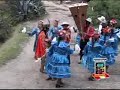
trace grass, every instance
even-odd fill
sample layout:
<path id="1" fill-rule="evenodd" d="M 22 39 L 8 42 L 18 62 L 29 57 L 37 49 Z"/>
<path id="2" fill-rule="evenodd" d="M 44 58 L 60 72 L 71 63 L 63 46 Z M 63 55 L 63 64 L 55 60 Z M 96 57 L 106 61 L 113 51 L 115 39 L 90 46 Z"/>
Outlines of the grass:
<path id="1" fill-rule="evenodd" d="M 8 61 L 12 59 L 14 59 L 19 55 L 22 50 L 22 49 L 21 45 L 26 41 L 28 40 L 28 36 L 26 34 L 20 33 L 19 32 L 22 27 L 22 25 L 20 24 L 12 29 L 16 30 L 15 31 L 10 39 L 5 42 L 5 43 L 1 45 L 0 50 L 0 65 L 2 65 L 6 63 Z"/>

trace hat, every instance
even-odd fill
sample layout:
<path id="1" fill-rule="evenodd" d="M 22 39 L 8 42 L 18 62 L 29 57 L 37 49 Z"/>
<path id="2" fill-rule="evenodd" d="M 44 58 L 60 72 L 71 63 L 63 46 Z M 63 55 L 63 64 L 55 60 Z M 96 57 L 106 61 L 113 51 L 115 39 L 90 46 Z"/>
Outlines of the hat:
<path id="1" fill-rule="evenodd" d="M 61 20 L 58 19 L 53 20 L 59 22 Z"/>
<path id="2" fill-rule="evenodd" d="M 92 23 L 92 19 L 91 18 L 88 18 L 85 20 L 89 22 Z"/>
<path id="3" fill-rule="evenodd" d="M 63 21 L 62 26 L 67 25 L 69 26 L 69 23 L 68 22 L 64 22 Z"/>
<path id="4" fill-rule="evenodd" d="M 106 20 L 104 16 L 100 16 L 102 17 L 98 17 L 98 20 L 103 23 L 106 23 Z"/>
<path id="5" fill-rule="evenodd" d="M 110 19 L 110 23 L 115 24 L 117 24 L 117 20 L 116 19 L 112 19 L 111 21 Z"/>

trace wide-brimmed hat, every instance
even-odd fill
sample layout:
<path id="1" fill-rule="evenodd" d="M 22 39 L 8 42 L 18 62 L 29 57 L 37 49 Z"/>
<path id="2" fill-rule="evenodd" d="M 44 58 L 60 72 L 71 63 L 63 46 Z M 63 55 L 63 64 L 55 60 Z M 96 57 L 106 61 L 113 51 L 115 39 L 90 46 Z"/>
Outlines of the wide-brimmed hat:
<path id="1" fill-rule="evenodd" d="M 63 22 L 61 25 L 61 26 L 68 25 L 69 27 L 69 23 L 67 22 Z"/>
<path id="2" fill-rule="evenodd" d="M 92 23 L 92 19 L 91 18 L 88 18 L 85 20 L 89 22 Z"/>
<path id="3" fill-rule="evenodd" d="M 99 17 L 98 16 L 98 20 L 103 23 L 106 23 L 106 18 L 103 16 Z"/>

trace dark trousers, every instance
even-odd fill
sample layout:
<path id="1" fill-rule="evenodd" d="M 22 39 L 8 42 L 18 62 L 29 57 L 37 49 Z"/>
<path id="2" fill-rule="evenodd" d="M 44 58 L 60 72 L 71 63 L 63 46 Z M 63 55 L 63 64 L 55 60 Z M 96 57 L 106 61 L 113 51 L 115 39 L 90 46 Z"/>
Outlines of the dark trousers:
<path id="1" fill-rule="evenodd" d="M 80 60 L 81 60 L 83 55 L 84 55 L 83 51 L 85 47 L 86 46 L 88 41 L 90 40 L 88 39 L 84 39 L 86 40 L 81 39 L 80 42 L 80 50 L 81 48 L 80 52 L 79 56 L 80 54 Z"/>
<path id="2" fill-rule="evenodd" d="M 67 56 L 67 57 L 69 61 L 69 66 L 71 64 L 70 57 L 70 55 Z"/>

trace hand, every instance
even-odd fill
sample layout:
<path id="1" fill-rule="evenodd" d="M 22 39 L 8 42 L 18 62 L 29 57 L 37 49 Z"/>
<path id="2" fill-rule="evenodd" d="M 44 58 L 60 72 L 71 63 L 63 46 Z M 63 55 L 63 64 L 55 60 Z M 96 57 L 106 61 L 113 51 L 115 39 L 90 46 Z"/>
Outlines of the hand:
<path id="1" fill-rule="evenodd" d="M 38 59 L 35 55 L 34 58 L 36 61 Z"/>

